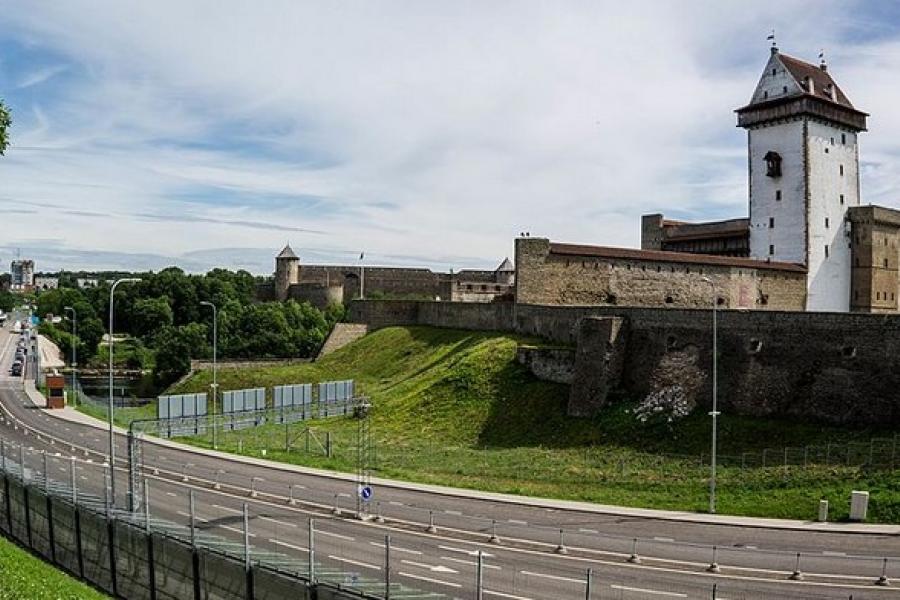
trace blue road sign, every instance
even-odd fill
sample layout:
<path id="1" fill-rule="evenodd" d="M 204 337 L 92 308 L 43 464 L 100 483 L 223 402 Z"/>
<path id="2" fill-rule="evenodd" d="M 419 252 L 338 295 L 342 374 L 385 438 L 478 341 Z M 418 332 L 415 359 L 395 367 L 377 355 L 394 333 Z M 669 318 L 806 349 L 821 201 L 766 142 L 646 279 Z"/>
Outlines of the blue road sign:
<path id="1" fill-rule="evenodd" d="M 359 491 L 359 497 L 364 501 L 370 501 L 373 495 L 373 491 L 372 487 L 367 485 L 368 486 L 360 486 Z"/>

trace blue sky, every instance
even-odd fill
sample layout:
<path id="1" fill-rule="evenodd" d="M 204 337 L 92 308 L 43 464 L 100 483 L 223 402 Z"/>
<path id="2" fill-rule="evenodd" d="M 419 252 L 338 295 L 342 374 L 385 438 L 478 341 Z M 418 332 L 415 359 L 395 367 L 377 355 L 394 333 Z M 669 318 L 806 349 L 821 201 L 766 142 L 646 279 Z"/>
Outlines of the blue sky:
<path id="1" fill-rule="evenodd" d="M 190 2 L 17 2 L 0 0 L 0 96 L 14 110 L 13 145 L 0 161 L 0 258 L 5 264 L 18 249 L 37 260 L 39 269 L 160 268 L 173 263 L 194 271 L 220 266 L 270 272 L 274 254 L 288 240 L 306 262 L 348 262 L 365 249 L 368 262 L 449 268 L 492 267 L 512 251 L 512 238 L 521 231 L 570 242 L 636 246 L 641 213 L 661 211 L 673 217 L 698 219 L 743 216 L 746 211 L 746 140 L 734 124 L 733 109 L 747 102 L 768 54 L 766 34 L 775 27 L 781 51 L 812 61 L 824 47 L 833 75 L 858 108 L 871 112 L 870 131 L 862 137 L 863 201 L 900 208 L 900 6 L 894 2 L 782 1 L 736 2 L 379 2 L 315 3 L 274 0 L 263 3 L 197 0 Z"/>

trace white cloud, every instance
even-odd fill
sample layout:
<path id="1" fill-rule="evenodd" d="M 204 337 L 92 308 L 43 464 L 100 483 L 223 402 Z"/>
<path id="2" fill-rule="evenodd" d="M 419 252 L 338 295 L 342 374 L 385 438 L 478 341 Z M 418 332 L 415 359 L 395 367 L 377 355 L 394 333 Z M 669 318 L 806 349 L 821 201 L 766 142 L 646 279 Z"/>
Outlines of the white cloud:
<path id="1" fill-rule="evenodd" d="M 43 220 L 22 219 L 15 236 L 60 238 L 72 249 L 173 256 L 234 247 L 278 249 L 288 236 L 297 247 L 366 250 L 369 256 L 434 256 L 490 265 L 511 252 L 511 237 L 523 230 L 561 240 L 624 245 L 636 245 L 641 212 L 656 211 L 699 217 L 740 216 L 746 209 L 744 134 L 734 128 L 733 108 L 747 101 L 766 58 L 765 35 L 775 22 L 784 49 L 810 58 L 822 46 L 830 47 L 834 74 L 857 105 L 878 113 L 863 144 L 864 158 L 871 160 L 863 187 L 881 202 L 900 178 L 896 160 L 900 119 L 892 116 L 900 87 L 873 74 L 900 66 L 900 53 L 890 40 L 870 43 L 842 40 L 842 16 L 857 8 L 844 2 L 787 1 L 735 4 L 710 1 L 686 3 L 449 3 L 147 2 L 59 3 L 5 11 L 29 40 L 80 63 L 85 76 L 61 89 L 65 94 L 29 129 L 16 128 L 13 148 L 0 163 L 0 195 L 63 204 L 108 216 L 57 215 Z M 263 230 L 237 222 L 268 223 L 327 234 Z M 269 196 L 298 197 L 297 204 L 259 200 Z M 184 195 L 201 192 L 205 202 L 185 202 Z M 212 202 L 218 189 L 229 202 Z"/>

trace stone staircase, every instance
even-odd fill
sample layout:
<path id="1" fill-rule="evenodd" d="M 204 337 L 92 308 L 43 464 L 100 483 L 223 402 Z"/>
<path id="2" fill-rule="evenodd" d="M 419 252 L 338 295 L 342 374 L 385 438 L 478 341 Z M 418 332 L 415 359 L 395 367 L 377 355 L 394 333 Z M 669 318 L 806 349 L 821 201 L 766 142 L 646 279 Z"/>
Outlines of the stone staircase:
<path id="1" fill-rule="evenodd" d="M 361 338 L 367 334 L 368 330 L 368 325 L 364 324 L 350 323 L 336 323 L 334 327 L 317 355 L 318 359 L 343 347 Z"/>

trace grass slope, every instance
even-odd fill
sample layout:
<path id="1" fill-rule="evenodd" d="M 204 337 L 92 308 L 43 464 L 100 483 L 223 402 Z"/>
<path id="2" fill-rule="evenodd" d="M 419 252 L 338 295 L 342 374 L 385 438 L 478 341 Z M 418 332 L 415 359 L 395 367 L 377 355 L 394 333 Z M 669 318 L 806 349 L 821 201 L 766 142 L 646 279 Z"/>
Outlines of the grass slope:
<path id="1" fill-rule="evenodd" d="M 100 600 L 108 597 L 45 563 L 4 538 L 0 536 L 0 600 L 55 600 L 68 599 Z"/>
<path id="2" fill-rule="evenodd" d="M 371 430 L 376 443 L 376 475 L 496 491 L 585 500 L 624 505 L 701 511 L 707 506 L 708 458 L 701 462 L 700 453 L 708 452 L 709 418 L 700 411 L 676 423 L 639 423 L 629 411 L 630 403 L 620 400 L 592 420 L 566 417 L 567 386 L 538 381 L 514 360 L 517 343 L 541 343 L 535 340 L 503 334 L 417 327 L 381 329 L 315 363 L 253 369 L 219 370 L 221 390 L 353 378 L 373 402 Z M 719 511 L 724 513 L 795 518 L 813 518 L 819 498 L 830 498 L 835 519 L 847 516 L 850 489 L 868 489 L 871 493 L 870 513 L 875 520 L 900 522 L 900 476 L 851 468 L 818 466 L 805 469 L 721 467 L 719 481 Z M 355 470 L 356 421 L 349 419 L 333 419 L 295 425 L 290 432 L 275 424 L 220 437 L 220 448 L 238 451 L 257 454 L 264 448 L 271 459 L 349 471 Z M 772 448 L 869 438 L 874 432 L 845 430 L 800 423 L 724 416 L 720 420 L 720 455 Z M 200 371 L 170 392 L 207 391 L 212 372 Z M 336 450 L 331 458 L 323 457 L 318 443 L 330 432 Z M 300 431 L 308 425 L 314 428 L 309 446 Z M 291 452 L 285 452 L 285 434 L 293 438 Z M 209 446 L 209 439 L 197 439 L 191 442 Z"/>

